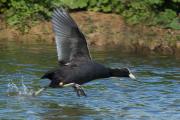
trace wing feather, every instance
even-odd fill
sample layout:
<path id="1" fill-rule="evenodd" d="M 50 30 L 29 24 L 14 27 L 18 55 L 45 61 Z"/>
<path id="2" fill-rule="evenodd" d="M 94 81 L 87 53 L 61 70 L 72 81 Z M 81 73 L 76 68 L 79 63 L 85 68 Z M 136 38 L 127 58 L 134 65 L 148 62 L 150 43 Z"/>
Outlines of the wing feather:
<path id="1" fill-rule="evenodd" d="M 57 46 L 58 61 L 61 63 L 65 64 L 71 62 L 75 62 L 91 60 L 86 40 L 83 34 L 78 27 L 76 23 L 72 18 L 67 11 L 62 8 L 58 8 L 56 9 L 55 9 L 52 16 L 52 20 L 53 30 L 55 34 L 56 48 Z"/>

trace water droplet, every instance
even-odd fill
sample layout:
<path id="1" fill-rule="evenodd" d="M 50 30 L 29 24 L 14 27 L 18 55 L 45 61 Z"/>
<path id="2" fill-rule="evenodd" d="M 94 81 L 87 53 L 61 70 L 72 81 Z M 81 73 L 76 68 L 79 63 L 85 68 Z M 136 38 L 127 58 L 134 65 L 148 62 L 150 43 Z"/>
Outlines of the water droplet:
<path id="1" fill-rule="evenodd" d="M 25 85 L 23 80 L 24 80 L 23 76 L 22 75 L 21 84 L 20 86 L 19 86 L 14 83 L 13 82 L 11 79 L 7 86 L 7 92 L 8 96 L 19 96 L 17 95 L 24 96 L 30 96 L 35 92 L 31 89 L 30 89 Z"/>

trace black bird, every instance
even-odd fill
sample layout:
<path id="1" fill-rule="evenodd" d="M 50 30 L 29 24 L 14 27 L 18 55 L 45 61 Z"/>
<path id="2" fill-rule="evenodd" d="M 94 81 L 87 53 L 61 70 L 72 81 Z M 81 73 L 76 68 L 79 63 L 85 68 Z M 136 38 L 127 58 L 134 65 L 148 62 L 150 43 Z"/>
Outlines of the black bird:
<path id="1" fill-rule="evenodd" d="M 51 80 L 49 87 L 55 88 L 59 87 L 72 86 L 77 93 L 78 96 L 86 96 L 85 92 L 84 91 L 81 86 L 83 84 L 91 81 L 95 79 L 113 77 L 129 77 L 133 79 L 135 79 L 135 78 L 127 68 L 121 68 L 123 69 L 114 68 L 116 69 L 105 67 L 104 65 L 97 63 L 91 59 L 89 51 L 87 45 L 86 39 L 85 37 L 78 27 L 76 23 L 65 9 L 61 8 L 56 8 L 58 9 L 55 9 L 52 16 L 52 20 L 53 30 L 55 34 L 55 39 L 57 50 L 58 57 L 58 61 L 60 65 L 60 67 L 54 70 L 52 70 L 46 73 L 41 77 L 43 78 L 47 78 Z"/>

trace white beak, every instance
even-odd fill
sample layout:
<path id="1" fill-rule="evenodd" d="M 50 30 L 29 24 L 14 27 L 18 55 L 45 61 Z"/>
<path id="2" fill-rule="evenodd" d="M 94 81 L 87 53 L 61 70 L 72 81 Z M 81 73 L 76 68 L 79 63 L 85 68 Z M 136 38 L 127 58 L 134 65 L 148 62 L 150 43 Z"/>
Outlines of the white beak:
<path id="1" fill-rule="evenodd" d="M 136 77 L 131 73 L 130 72 L 129 77 L 132 79 L 136 79 Z"/>

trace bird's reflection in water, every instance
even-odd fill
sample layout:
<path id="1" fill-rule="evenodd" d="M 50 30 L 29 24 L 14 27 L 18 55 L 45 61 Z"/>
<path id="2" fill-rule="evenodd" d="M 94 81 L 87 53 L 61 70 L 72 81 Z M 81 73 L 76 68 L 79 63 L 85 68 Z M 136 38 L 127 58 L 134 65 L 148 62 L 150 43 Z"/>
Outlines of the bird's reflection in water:
<path id="1" fill-rule="evenodd" d="M 55 103 L 49 102 L 48 104 L 47 102 L 43 104 L 45 104 L 45 107 L 47 107 L 45 112 L 39 114 L 41 119 L 46 120 L 74 120 L 85 119 L 89 119 L 93 117 L 94 116 L 98 115 L 100 112 L 91 108 L 87 107 L 88 106 L 78 105 L 80 104 L 69 105 L 63 104 L 63 105 Z"/>

